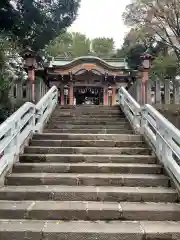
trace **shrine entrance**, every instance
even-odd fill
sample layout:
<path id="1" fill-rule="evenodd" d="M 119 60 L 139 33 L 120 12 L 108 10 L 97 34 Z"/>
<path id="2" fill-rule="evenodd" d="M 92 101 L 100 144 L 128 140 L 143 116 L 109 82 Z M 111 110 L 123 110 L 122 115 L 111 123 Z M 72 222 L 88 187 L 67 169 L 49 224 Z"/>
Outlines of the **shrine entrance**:
<path id="1" fill-rule="evenodd" d="M 75 87 L 74 90 L 75 105 L 89 104 L 90 105 L 103 105 L 103 88 L 99 87 L 89 87 L 86 86 L 82 87 Z"/>

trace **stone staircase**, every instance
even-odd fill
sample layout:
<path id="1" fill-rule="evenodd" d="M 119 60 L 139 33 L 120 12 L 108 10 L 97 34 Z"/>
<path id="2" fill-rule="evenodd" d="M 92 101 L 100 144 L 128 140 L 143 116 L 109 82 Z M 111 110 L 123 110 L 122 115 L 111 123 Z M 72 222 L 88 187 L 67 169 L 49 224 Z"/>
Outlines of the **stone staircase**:
<path id="1" fill-rule="evenodd" d="M 20 157 L 20 162 L 15 165 L 11 174 L 6 177 L 6 185 L 0 189 L 0 240 L 70 240 L 110 240 L 171 240 L 180 240 L 180 208 L 177 191 L 171 187 L 170 179 L 165 174 L 162 167 L 152 154 L 151 150 L 139 135 L 135 135 L 121 110 L 117 107 L 95 106 L 85 106 L 63 109 L 58 106 L 46 127 L 43 134 L 35 134 L 29 146 L 25 148 L 25 152 Z"/>

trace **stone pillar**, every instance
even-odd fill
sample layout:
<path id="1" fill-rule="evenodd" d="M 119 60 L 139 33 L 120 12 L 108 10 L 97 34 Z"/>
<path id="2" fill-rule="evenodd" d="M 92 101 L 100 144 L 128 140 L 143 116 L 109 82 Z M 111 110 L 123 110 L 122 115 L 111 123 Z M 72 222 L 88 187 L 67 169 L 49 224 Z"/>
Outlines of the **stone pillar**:
<path id="1" fill-rule="evenodd" d="M 148 104 L 152 104 L 152 100 L 151 89 L 151 81 L 150 80 L 146 82 L 146 103 Z"/>
<path id="2" fill-rule="evenodd" d="M 107 87 L 104 87 L 104 93 L 103 100 L 104 98 L 103 103 L 103 105 L 108 105 L 108 98 L 107 94 L 108 96 L 108 91 Z"/>
<path id="3" fill-rule="evenodd" d="M 73 93 L 74 90 L 73 85 L 71 85 L 69 91 L 69 105 L 74 105 L 74 91 Z"/>
<path id="4" fill-rule="evenodd" d="M 28 101 L 31 101 L 32 97 L 32 82 L 29 81 L 27 85 L 27 93 Z"/>
<path id="5" fill-rule="evenodd" d="M 28 72 L 28 76 L 30 80 L 32 83 L 31 87 L 32 85 L 32 91 L 31 95 L 32 99 L 31 98 L 32 102 L 35 102 L 35 73 L 34 69 L 29 69 Z"/>
<path id="6" fill-rule="evenodd" d="M 112 105 L 116 105 L 116 87 L 113 87 L 112 90 Z"/>
<path id="7" fill-rule="evenodd" d="M 134 95 L 134 99 L 140 104 L 142 103 L 142 83 L 141 79 L 137 78 L 133 85 L 134 85 L 134 93 L 135 91 Z"/>
<path id="8" fill-rule="evenodd" d="M 17 88 L 16 92 L 17 96 L 16 98 L 19 100 L 22 100 L 23 99 L 22 88 L 22 82 L 18 82 L 17 84 Z"/>
<path id="9" fill-rule="evenodd" d="M 161 83 L 159 79 L 156 79 L 155 84 L 155 104 L 161 104 L 162 103 L 161 92 Z"/>
<path id="10" fill-rule="evenodd" d="M 173 85 L 173 103 L 175 104 L 179 104 L 180 102 L 180 96 L 179 81 L 175 79 L 174 78 Z"/>
<path id="11" fill-rule="evenodd" d="M 165 79 L 164 84 L 164 104 L 170 104 L 171 101 L 170 96 L 170 79 Z"/>
<path id="12" fill-rule="evenodd" d="M 64 87 L 61 87 L 61 95 L 60 93 L 61 99 L 61 105 L 64 105 Z"/>

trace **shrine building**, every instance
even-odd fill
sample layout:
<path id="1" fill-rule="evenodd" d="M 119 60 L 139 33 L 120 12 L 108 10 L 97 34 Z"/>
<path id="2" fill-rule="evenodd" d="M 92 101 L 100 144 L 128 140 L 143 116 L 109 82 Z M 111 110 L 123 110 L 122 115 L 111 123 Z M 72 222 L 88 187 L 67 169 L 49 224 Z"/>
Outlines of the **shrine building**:
<path id="1" fill-rule="evenodd" d="M 62 105 L 66 104 L 69 105 L 79 105 L 84 103 L 88 98 L 91 102 L 96 105 L 115 105 L 117 102 L 117 93 L 118 89 L 122 86 L 126 86 L 130 78 L 130 71 L 125 60 L 123 59 L 101 59 L 97 57 L 91 56 L 86 56 L 82 57 L 79 57 L 75 59 L 71 59 L 55 58 L 52 60 L 47 68 L 47 80 L 50 87 L 54 85 L 58 86 L 59 92 L 59 103 Z"/>
<path id="2" fill-rule="evenodd" d="M 127 86 L 128 82 L 131 82 L 132 78 L 131 75 L 131 71 L 128 67 L 127 62 L 123 59 L 103 59 L 93 56 L 84 56 L 73 59 L 68 59 L 57 57 L 52 59 L 45 65 L 43 64 L 39 65 L 35 62 L 34 57 L 30 51 L 26 51 L 25 60 L 25 66 L 28 72 L 29 78 L 32 79 L 32 83 L 36 81 L 36 77 L 41 76 L 48 88 L 52 87 L 54 84 L 59 90 L 59 104 L 64 105 L 79 105 L 83 104 L 87 101 L 95 105 L 116 105 L 118 100 L 117 94 L 118 90 L 121 86 Z"/>

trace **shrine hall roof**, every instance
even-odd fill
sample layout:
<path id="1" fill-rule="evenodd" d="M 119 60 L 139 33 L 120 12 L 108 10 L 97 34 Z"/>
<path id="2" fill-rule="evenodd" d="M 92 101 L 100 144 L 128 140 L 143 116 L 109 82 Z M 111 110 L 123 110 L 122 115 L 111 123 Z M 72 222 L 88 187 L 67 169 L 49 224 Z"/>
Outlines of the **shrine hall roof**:
<path id="1" fill-rule="evenodd" d="M 80 56 L 82 57 L 74 58 L 74 59 L 58 57 L 52 59 L 52 61 L 50 61 L 49 67 L 66 67 L 74 65 L 81 63 L 99 63 L 107 67 L 107 68 L 116 69 L 128 69 L 128 67 L 127 63 L 125 59 L 102 59 L 98 57 L 94 56 Z"/>

